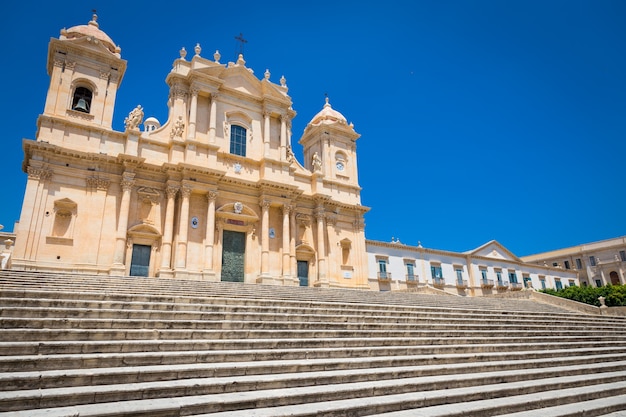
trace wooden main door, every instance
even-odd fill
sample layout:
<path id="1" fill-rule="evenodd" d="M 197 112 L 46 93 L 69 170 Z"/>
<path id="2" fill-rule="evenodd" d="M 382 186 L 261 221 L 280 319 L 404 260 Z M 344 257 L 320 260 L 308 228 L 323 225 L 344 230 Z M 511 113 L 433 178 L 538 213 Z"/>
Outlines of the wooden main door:
<path id="1" fill-rule="evenodd" d="M 237 282 L 244 282 L 244 272 L 245 248 L 246 234 L 242 232 L 224 230 L 222 239 L 223 245 L 221 279 L 222 281 Z"/>
<path id="2" fill-rule="evenodd" d="M 309 285 L 308 279 L 309 269 L 309 265 L 308 261 L 304 261 L 298 260 L 297 263 L 297 273 L 300 285 L 300 286 L 304 286 L 308 287 Z"/>
<path id="3" fill-rule="evenodd" d="M 133 276 L 140 276 L 147 277 L 149 274 L 149 270 L 151 251 L 151 246 L 145 245 L 134 244 L 133 247 L 131 260 L 130 275 Z"/>

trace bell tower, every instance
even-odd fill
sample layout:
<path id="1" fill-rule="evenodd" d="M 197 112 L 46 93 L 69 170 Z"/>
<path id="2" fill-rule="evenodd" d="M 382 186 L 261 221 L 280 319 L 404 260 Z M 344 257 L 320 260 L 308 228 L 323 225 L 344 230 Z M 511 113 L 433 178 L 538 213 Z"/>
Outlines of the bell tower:
<path id="1" fill-rule="evenodd" d="M 344 189 L 349 192 L 333 195 L 333 199 L 350 199 L 342 202 L 349 204 L 360 204 L 360 188 L 358 182 L 358 176 L 356 146 L 356 141 L 360 136 L 354 129 L 353 124 L 348 122 L 342 114 L 331 107 L 328 96 L 322 110 L 307 124 L 303 135 L 299 142 L 303 147 L 305 167 L 319 176 L 323 176 L 325 182 L 334 184 L 333 190 Z"/>
<path id="2" fill-rule="evenodd" d="M 45 123 L 45 117 L 62 118 L 80 124 L 94 125 L 111 129 L 117 90 L 122 80 L 126 67 L 126 61 L 121 58 L 120 47 L 115 45 L 111 38 L 99 28 L 95 12 L 91 21 L 84 25 L 75 26 L 69 29 L 62 29 L 58 39 L 52 38 L 49 44 L 47 64 L 47 71 L 50 78 L 50 82 L 43 114 L 40 123 Z"/>

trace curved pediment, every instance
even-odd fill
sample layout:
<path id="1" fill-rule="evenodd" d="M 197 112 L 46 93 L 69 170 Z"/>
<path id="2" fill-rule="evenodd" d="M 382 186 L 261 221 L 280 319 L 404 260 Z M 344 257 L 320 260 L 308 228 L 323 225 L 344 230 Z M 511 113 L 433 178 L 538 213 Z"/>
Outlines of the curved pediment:
<path id="1" fill-rule="evenodd" d="M 308 259 L 310 260 L 315 258 L 316 254 L 315 250 L 309 245 L 306 243 L 300 243 L 300 244 L 296 246 L 296 255 L 297 259 Z"/>
<path id="2" fill-rule="evenodd" d="M 160 238 L 161 236 L 160 232 L 153 226 L 145 223 L 141 223 L 132 227 L 128 230 L 128 235 L 139 235 L 145 237 Z"/>
<path id="3" fill-rule="evenodd" d="M 229 219 L 239 221 L 246 223 L 252 223 L 257 222 L 259 218 L 255 211 L 246 205 L 240 202 L 234 202 L 225 204 L 219 208 L 216 212 L 216 217 L 224 219 Z"/>

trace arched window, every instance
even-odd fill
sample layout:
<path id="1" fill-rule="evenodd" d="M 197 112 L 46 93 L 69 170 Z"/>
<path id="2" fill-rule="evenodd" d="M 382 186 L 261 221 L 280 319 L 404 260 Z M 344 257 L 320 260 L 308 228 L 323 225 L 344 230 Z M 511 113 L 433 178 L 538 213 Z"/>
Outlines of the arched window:
<path id="1" fill-rule="evenodd" d="M 71 109 L 77 111 L 88 113 L 90 112 L 92 97 L 92 91 L 85 87 L 77 87 L 74 92 Z"/>
<path id="2" fill-rule="evenodd" d="M 230 153 L 235 155 L 246 156 L 246 136 L 247 132 L 245 128 L 237 125 L 231 125 L 230 140 Z"/>

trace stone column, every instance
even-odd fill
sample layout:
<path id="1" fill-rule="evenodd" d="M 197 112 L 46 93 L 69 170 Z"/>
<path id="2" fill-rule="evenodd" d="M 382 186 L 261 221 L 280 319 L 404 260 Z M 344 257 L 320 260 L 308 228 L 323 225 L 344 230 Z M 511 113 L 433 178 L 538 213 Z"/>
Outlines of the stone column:
<path id="1" fill-rule="evenodd" d="M 192 88 L 191 91 L 190 116 L 189 114 L 189 126 L 187 138 L 190 139 L 195 139 L 197 116 L 197 104 L 199 89 L 197 88 Z"/>
<path id="2" fill-rule="evenodd" d="M 212 93 L 210 99 L 210 107 L 209 130 L 209 143 L 215 143 L 216 131 L 216 123 L 217 123 L 216 119 L 217 109 L 216 107 L 217 103 L 216 104 L 217 93 Z"/>
<path id="3" fill-rule="evenodd" d="M 280 146 L 280 160 L 285 162 L 286 158 L 286 152 L 287 130 L 287 115 L 281 115 L 281 123 Z"/>
<path id="4" fill-rule="evenodd" d="M 282 235 L 282 248 L 283 252 L 282 271 L 283 278 L 289 278 L 291 273 L 290 262 L 290 214 L 292 210 L 291 206 L 287 204 L 283 204 L 282 210 L 283 214 Z"/>
<path id="5" fill-rule="evenodd" d="M 215 235 L 215 204 L 218 192 L 214 191 L 209 191 L 207 195 L 208 204 L 206 228 L 205 245 L 205 263 L 204 270 L 211 273 L 214 271 L 213 262 L 213 255 Z"/>
<path id="6" fill-rule="evenodd" d="M 326 283 L 325 254 L 325 243 L 324 245 L 325 237 L 325 230 L 324 221 L 325 215 L 323 206 L 319 205 L 317 209 L 315 214 L 317 222 L 317 240 L 318 274 L 318 280 L 320 284 Z"/>
<path id="7" fill-rule="evenodd" d="M 176 269 L 180 269 L 184 270 L 186 267 L 186 261 L 189 220 L 189 200 L 191 193 L 191 188 L 187 186 L 183 186 L 181 189 L 182 203 L 181 202 L 180 218 L 178 238 L 178 244 L 176 258 Z"/>
<path id="8" fill-rule="evenodd" d="M 176 185 L 168 185 L 166 189 L 167 198 L 164 229 L 162 247 L 162 257 L 161 270 L 167 270 L 171 269 L 172 242 L 173 238 L 174 213 L 175 209 L 175 197 L 180 187 Z"/>
<path id="9" fill-rule="evenodd" d="M 263 134 L 264 148 L 264 156 L 269 158 L 270 154 L 270 112 L 266 111 L 263 113 L 264 119 L 264 130 Z"/>
<path id="10" fill-rule="evenodd" d="M 297 281 L 297 265 L 296 250 L 297 228 L 295 208 L 292 208 L 290 215 L 290 248 L 291 276 Z"/>
<path id="11" fill-rule="evenodd" d="M 269 218 L 270 200 L 263 200 L 261 204 L 262 208 L 261 231 L 261 247 L 262 251 L 261 258 L 261 276 L 269 276 Z"/>
<path id="12" fill-rule="evenodd" d="M 113 262 L 116 267 L 117 265 L 119 273 L 119 267 L 124 266 L 124 260 L 126 248 L 126 242 L 130 201 L 132 188 L 134 184 L 134 180 L 135 174 L 130 172 L 123 172 L 121 183 L 122 191 L 122 196 L 120 208 L 119 220 L 116 235 L 116 242 Z"/>

